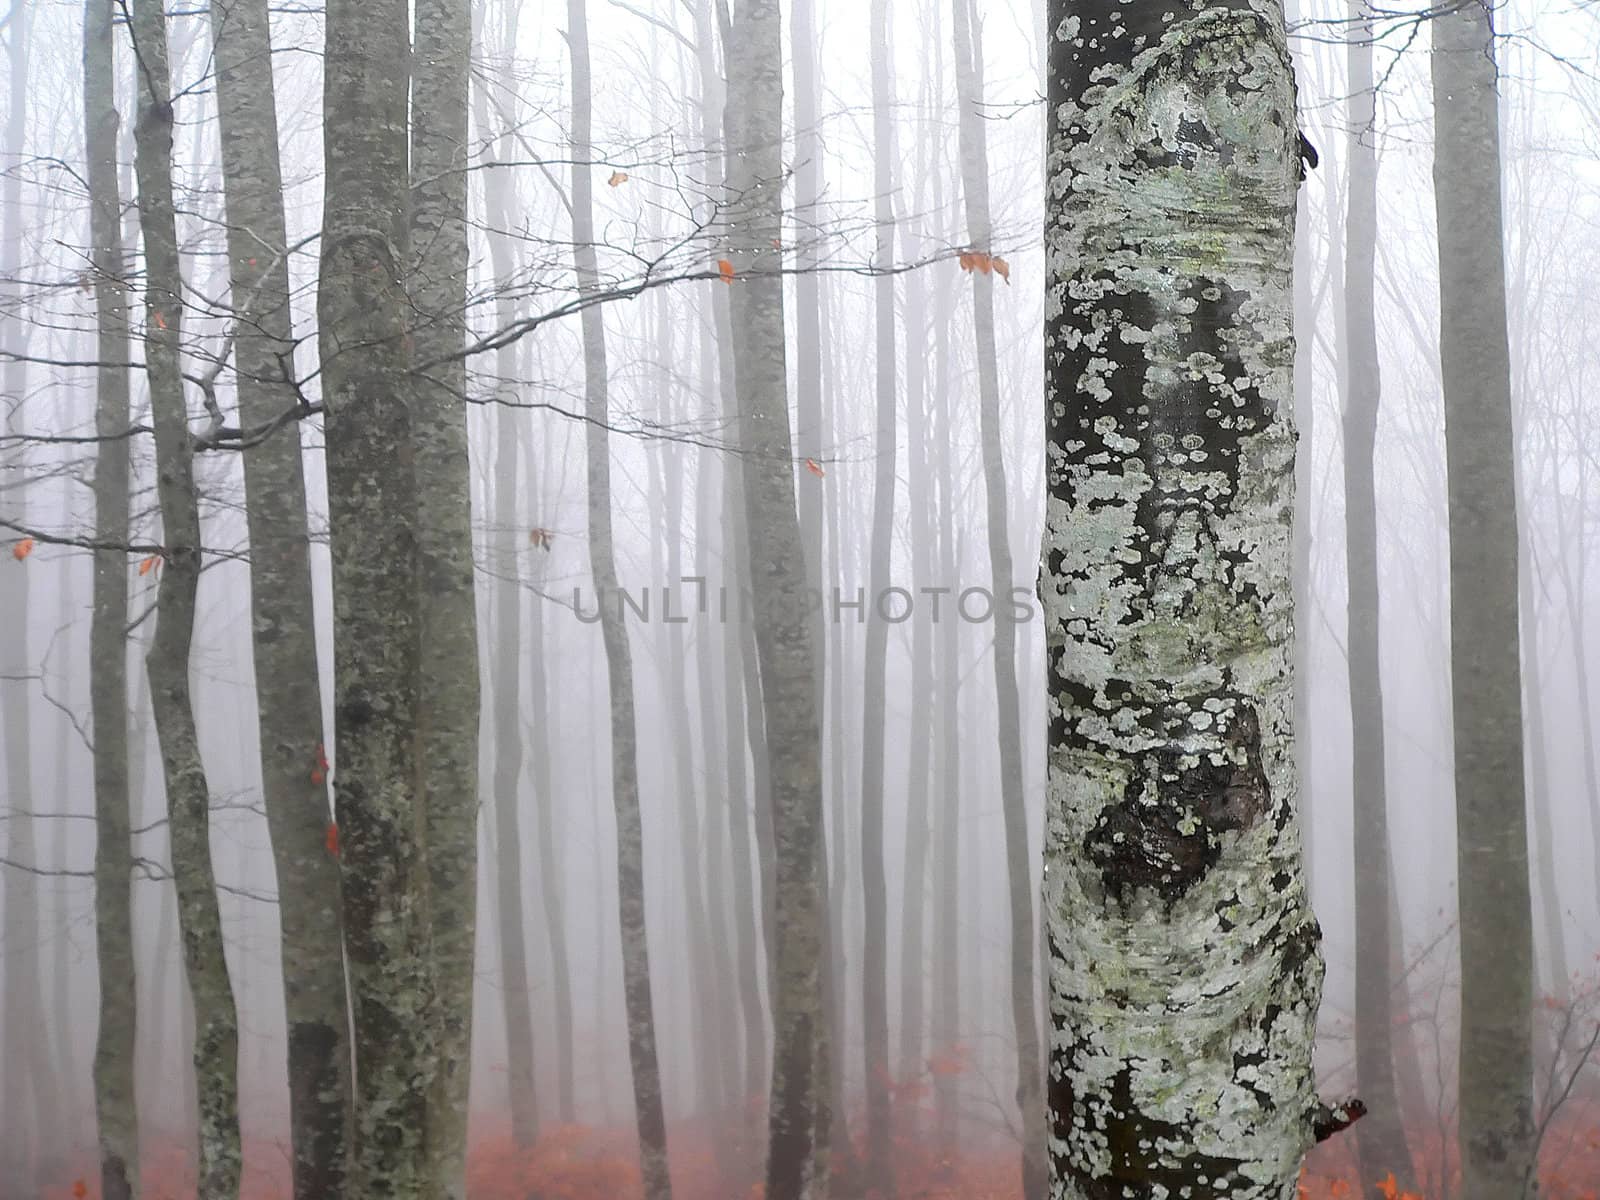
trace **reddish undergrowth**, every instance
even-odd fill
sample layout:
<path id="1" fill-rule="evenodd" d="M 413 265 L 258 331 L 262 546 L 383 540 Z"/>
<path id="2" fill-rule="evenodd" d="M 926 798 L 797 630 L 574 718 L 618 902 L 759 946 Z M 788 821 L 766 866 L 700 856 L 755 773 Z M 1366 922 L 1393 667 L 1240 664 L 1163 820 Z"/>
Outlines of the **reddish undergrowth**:
<path id="1" fill-rule="evenodd" d="M 533 1147 L 520 1147 L 492 1120 L 481 1122 L 469 1158 L 469 1198 L 477 1200 L 633 1200 L 641 1189 L 631 1130 L 568 1125 L 547 1126 Z M 896 1147 L 895 1176 L 900 1200 L 1020 1200 L 1021 1188 L 1015 1155 L 1001 1148 L 950 1155 L 930 1143 L 907 1138 Z M 671 1132 L 675 1200 L 760 1200 L 759 1170 L 745 1150 L 753 1124 L 748 1113 L 728 1123 L 675 1126 Z M 1540 1200 L 1600 1200 L 1600 1099 L 1573 1098 L 1553 1120 L 1542 1143 Z M 1307 1161 L 1300 1188 L 1300 1200 L 1362 1200 L 1372 1194 L 1360 1186 L 1351 1135 L 1341 1135 L 1318 1147 Z M 143 1200 L 192 1200 L 195 1171 L 188 1151 L 176 1142 L 164 1142 L 149 1152 L 141 1174 Z M 1459 1167 L 1453 1146 L 1446 1139 L 1413 1130 L 1410 1140 L 1422 1179 L 1413 1200 L 1444 1200 L 1459 1194 Z M 276 1141 L 247 1141 L 241 1200 L 289 1200 L 288 1163 L 284 1147 Z M 40 1193 L 39 1200 L 99 1200 L 98 1178 L 87 1162 Z M 859 1145 L 846 1154 L 839 1196 L 860 1195 L 852 1181 L 851 1162 L 859 1162 Z M 1389 1187 L 1390 1200 L 1405 1200 L 1406 1192 Z"/>

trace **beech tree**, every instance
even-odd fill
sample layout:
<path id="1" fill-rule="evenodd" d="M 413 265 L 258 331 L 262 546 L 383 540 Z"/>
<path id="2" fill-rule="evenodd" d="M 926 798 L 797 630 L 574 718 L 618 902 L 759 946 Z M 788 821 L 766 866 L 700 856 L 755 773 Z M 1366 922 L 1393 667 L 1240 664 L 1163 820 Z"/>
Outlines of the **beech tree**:
<path id="1" fill-rule="evenodd" d="M 1294 83 L 1280 7 L 1067 5 L 1050 5 L 1045 314 L 1047 493 L 1041 588 L 1046 624 L 1050 722 L 1044 889 L 1050 977 L 1050 1155 L 1053 1196 L 1293 1197 L 1304 1151 L 1354 1114 L 1318 1104 L 1310 1061 L 1324 970 L 1301 867 L 1292 730 L 1290 515 L 1293 487 L 1291 265 L 1298 148 Z"/>
<path id="2" fill-rule="evenodd" d="M 1525 1196 L 1533 1183 L 1532 920 L 1525 802 L 1517 586 L 1518 542 L 1500 171 L 1498 85 L 1492 14 L 1487 4 L 1469 3 L 1434 17 L 1431 61 L 1435 125 L 1434 182 L 1439 238 L 1440 354 L 1444 395 L 1450 543 L 1451 663 L 1460 913 L 1461 1008 L 1459 1136 L 1464 1200 Z"/>

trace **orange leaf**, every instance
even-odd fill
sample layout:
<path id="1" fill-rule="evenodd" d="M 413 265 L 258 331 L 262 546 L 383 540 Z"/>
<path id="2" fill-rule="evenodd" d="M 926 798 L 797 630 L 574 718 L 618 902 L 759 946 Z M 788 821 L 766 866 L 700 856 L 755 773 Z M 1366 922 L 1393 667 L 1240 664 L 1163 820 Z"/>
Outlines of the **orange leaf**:
<path id="1" fill-rule="evenodd" d="M 253 267 L 257 265 L 257 259 L 253 257 L 248 260 L 248 265 Z"/>
<path id="2" fill-rule="evenodd" d="M 1009 264 L 1003 257 L 995 257 L 991 260 L 994 272 L 1002 277 L 1009 286 Z"/>
<path id="3" fill-rule="evenodd" d="M 339 856 L 340 852 L 338 831 L 336 823 L 330 822 L 327 827 L 325 838 L 325 844 L 329 853 L 335 857 Z"/>
<path id="4" fill-rule="evenodd" d="M 781 239 L 773 238 L 771 242 L 773 249 L 781 251 L 782 247 Z"/>
<path id="5" fill-rule="evenodd" d="M 548 552 L 551 548 L 553 540 L 553 531 L 540 527 L 535 527 L 530 531 L 529 538 L 531 544 L 541 547 Z"/>
<path id="6" fill-rule="evenodd" d="M 805 461 L 805 465 L 808 471 L 819 478 L 824 477 L 825 472 L 821 466 L 813 459 L 807 458 Z"/>
<path id="7" fill-rule="evenodd" d="M 157 310 L 153 312 L 154 319 L 158 327 L 164 331 L 168 328 L 164 318 L 161 312 Z"/>
<path id="8" fill-rule="evenodd" d="M 73 1196 L 79 1200 L 83 1200 L 87 1196 L 88 1190 L 86 1182 L 83 1178 L 79 1178 L 74 1181 L 71 1189 Z"/>
<path id="9" fill-rule="evenodd" d="M 960 267 L 963 271 L 972 271 L 977 257 L 975 253 L 964 251 L 959 255 L 958 260 Z"/>
<path id="10" fill-rule="evenodd" d="M 161 559 L 161 554 L 156 554 L 146 557 L 141 563 L 138 570 L 139 576 L 143 576 L 149 573 L 153 569 L 159 566 Z"/>
<path id="11" fill-rule="evenodd" d="M 35 540 L 31 537 L 24 536 L 12 546 L 12 555 L 15 560 L 20 561 L 26 558 L 34 550 Z"/>
<path id="12" fill-rule="evenodd" d="M 627 181 L 630 177 L 627 173 L 619 171 L 614 171 L 607 181 L 608 185 L 615 188 Z"/>
<path id="13" fill-rule="evenodd" d="M 1387 1200 L 1396 1200 L 1398 1188 L 1393 1172 L 1391 1170 L 1382 1181 L 1378 1181 L 1376 1185 L 1379 1191 L 1383 1193 Z"/>
<path id="14" fill-rule="evenodd" d="M 727 259 L 719 259 L 717 264 L 722 281 L 731 285 L 735 277 L 735 270 L 731 261 Z"/>

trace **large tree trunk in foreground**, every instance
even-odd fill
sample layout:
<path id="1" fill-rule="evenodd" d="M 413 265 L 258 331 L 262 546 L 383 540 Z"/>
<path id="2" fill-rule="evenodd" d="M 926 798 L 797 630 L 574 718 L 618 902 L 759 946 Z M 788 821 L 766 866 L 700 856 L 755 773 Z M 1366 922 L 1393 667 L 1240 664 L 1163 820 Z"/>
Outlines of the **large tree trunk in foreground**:
<path id="1" fill-rule="evenodd" d="M 407 7 L 405 0 L 333 0 L 327 5 L 324 92 L 325 189 L 318 308 L 324 398 L 334 614 L 337 839 L 354 1048 L 353 1139 L 345 1193 L 351 1197 L 449 1195 L 427 1141 L 441 1044 L 433 1017 L 433 965 L 428 934 L 428 859 L 418 832 L 423 786 L 417 752 L 420 644 L 417 477 L 413 459 L 411 352 L 405 335 L 412 308 L 403 281 L 408 264 Z"/>
<path id="2" fill-rule="evenodd" d="M 821 773 L 812 623 L 805 601 L 805 560 L 797 512 L 787 397 L 780 240 L 782 233 L 782 63 L 779 7 L 775 0 L 742 0 L 735 14 L 728 54 L 729 93 L 726 123 L 733 165 L 728 180 L 733 207 L 728 233 L 740 302 L 735 305 L 733 325 L 748 558 L 770 775 L 774 852 L 771 964 L 774 1053 L 768 1114 L 767 1200 L 805 1200 L 825 1194 L 827 1183 L 826 1025 L 821 957 L 825 953 Z"/>
<path id="3" fill-rule="evenodd" d="M 1022 1124 L 1022 1179 L 1024 1200 L 1042 1200 L 1046 1186 L 1046 1135 L 1034 968 L 1038 954 L 1023 765 L 1019 684 L 1016 667 L 1016 630 L 1011 601 L 1015 584 L 1008 517 L 1009 491 L 1003 454 L 997 354 L 993 310 L 994 272 L 974 271 L 973 305 L 979 380 L 980 424 L 987 515 L 1001 800 L 1004 821 L 1010 933 L 1010 1004 L 1016 1051 L 1016 1096 Z M 952 0 L 963 187 L 970 247 L 985 255 L 994 252 L 988 192 L 988 165 L 981 79 L 982 49 L 969 0 Z"/>
<path id="4" fill-rule="evenodd" d="M 295 1200 L 314 1200 L 338 1194 L 343 1182 L 350 1087 L 348 1018 L 341 944 L 328 914 L 338 912 L 338 862 L 325 848 L 329 818 L 303 473 L 298 423 L 291 423 L 243 453 L 250 551 L 252 634 L 264 799 L 276 871 L 286 1011 L 292 1168 Z M 267 0 L 237 0 L 211 8 L 233 307 L 236 314 L 233 345 L 241 426 L 254 429 L 296 407 L 287 251 Z"/>
<path id="5" fill-rule="evenodd" d="M 588 480 L 590 561 L 608 666 L 613 799 L 616 817 L 619 905 L 629 1048 L 645 1200 L 667 1200 L 672 1192 L 652 998 L 644 884 L 636 725 L 630 648 L 617 578 L 612 533 L 607 366 L 602 309 L 593 302 L 582 311 Z M 592 203 L 591 76 L 585 0 L 568 0 L 568 41 L 573 60 L 572 167 L 572 206 L 575 269 L 580 292 L 593 297 L 599 286 Z"/>
<path id="6" fill-rule="evenodd" d="M 1455 759 L 1462 1008 L 1459 1079 L 1463 1200 L 1512 1200 L 1522 1194 L 1532 1172 L 1532 927 L 1524 786 L 1518 632 L 1516 499 L 1504 271 L 1496 70 L 1491 23 L 1486 8 L 1472 5 L 1434 18 L 1432 68 L 1435 115 L 1434 177 L 1439 235 L 1442 376 L 1445 404 L 1451 567 L 1451 678 Z"/>
<path id="7" fill-rule="evenodd" d="M 1154 1194 L 1291 1200 L 1305 1149 L 1349 1116 L 1317 1105 L 1310 1062 L 1324 968 L 1301 874 L 1292 732 L 1290 542 L 1294 441 L 1290 412 L 1292 239 L 1297 166 L 1294 91 L 1281 11 L 1158 5 L 1133 13 L 1103 2 L 1079 7 L 1054 0 L 1051 13 L 1046 302 L 1047 513 L 1042 582 L 1051 702 L 1045 897 L 1051 973 L 1051 1191 L 1056 1197 L 1146 1197 Z"/>
<path id="8" fill-rule="evenodd" d="M 1381 389 L 1374 304 L 1378 173 L 1372 31 L 1356 6 L 1348 34 L 1349 98 L 1349 181 L 1345 255 L 1346 371 L 1344 462 L 1348 593 L 1347 648 L 1352 739 L 1356 939 L 1355 1024 L 1357 1090 L 1369 1114 L 1356 1131 L 1362 1184 L 1376 1200 L 1378 1183 L 1392 1175 L 1402 1190 L 1414 1189 L 1415 1177 L 1398 1106 L 1393 1067 L 1391 1026 L 1389 850 L 1380 638 L 1380 595 L 1375 462 L 1374 456 Z"/>
<path id="9" fill-rule="evenodd" d="M 95 906 L 100 1020 L 92 1063 L 102 1200 L 132 1200 L 139 1176 L 138 1133 L 135 1103 L 135 967 L 133 959 L 127 680 L 127 559 L 121 549 L 129 533 L 129 446 L 123 435 L 129 423 L 128 318 L 117 168 L 118 113 L 114 103 L 113 0 L 86 0 L 83 50 L 85 138 L 90 207 L 91 258 L 97 328 L 94 492 L 96 542 L 90 646 L 90 702 L 94 730 Z"/>
<path id="10" fill-rule="evenodd" d="M 165 15 L 159 0 L 136 0 L 131 9 L 131 28 L 139 49 L 138 108 L 135 135 L 140 220 L 146 269 L 144 346 L 156 446 L 157 489 L 164 534 L 157 625 L 146 661 L 167 796 L 173 873 L 178 894 L 184 961 L 195 1013 L 194 1065 L 199 1107 L 199 1156 L 197 1190 L 200 1200 L 231 1200 L 238 1192 L 243 1167 L 237 1092 L 238 1018 L 227 965 L 209 839 L 209 794 L 192 707 L 190 663 L 202 553 L 200 520 L 180 358 L 183 295 L 172 186 L 173 109 L 171 104 Z"/>
<path id="11" fill-rule="evenodd" d="M 469 0 L 416 0 L 410 148 L 413 331 L 418 373 L 414 380 L 412 442 L 417 484 L 421 679 L 418 738 L 430 909 L 428 942 L 435 969 L 436 1065 L 426 1133 L 442 1200 L 464 1198 L 475 928 L 480 699 L 466 417 L 465 320 L 467 273 L 468 78 L 471 28 Z"/>

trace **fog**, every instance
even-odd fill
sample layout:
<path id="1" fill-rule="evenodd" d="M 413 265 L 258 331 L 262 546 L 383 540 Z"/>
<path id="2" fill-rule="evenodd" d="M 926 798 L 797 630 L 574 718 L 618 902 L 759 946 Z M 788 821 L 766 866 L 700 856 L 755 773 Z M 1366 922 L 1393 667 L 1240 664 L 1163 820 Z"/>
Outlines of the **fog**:
<path id="1" fill-rule="evenodd" d="M 574 112 L 574 1 L 472 3 L 467 130 L 428 177 L 415 130 L 403 355 L 367 331 L 340 336 L 422 381 L 395 436 L 420 439 L 359 483 L 338 484 L 337 458 L 387 418 L 352 397 L 341 433 L 329 356 L 334 209 L 325 210 L 324 13 L 319 5 L 273 5 L 270 23 L 285 236 L 279 245 L 225 193 L 215 33 L 253 2 L 165 5 L 180 300 L 166 294 L 137 171 L 138 29 L 160 24 L 160 0 L 109 0 L 123 272 L 108 274 L 91 232 L 84 5 L 17 0 L 0 16 L 10 87 L 0 168 L 0 1198 L 111 1196 L 106 1106 L 138 1124 L 117 1151 L 132 1170 L 127 1195 L 537 1197 L 665 1195 L 642 1154 L 641 1063 L 628 935 L 647 926 L 644 997 L 652 1022 L 671 1186 L 680 1196 L 1030 1196 L 1029 1148 L 1051 1161 L 1050 1196 L 1170 1194 L 1072 1188 L 1045 1062 L 1057 1052 L 1043 915 L 1047 791 L 1060 704 L 1038 580 L 1046 535 L 1047 126 L 1044 4 L 794 0 L 782 10 L 781 173 L 764 175 L 757 139 L 760 74 L 742 75 L 727 40 L 761 24 L 766 0 L 590 0 L 585 48 L 593 118 Z M 1353 128 L 1344 6 L 1290 9 L 1299 124 L 1318 161 L 1299 187 L 1294 225 L 1294 752 L 1304 869 L 1328 972 L 1316 1020 L 1315 1089 L 1331 1099 L 1364 1092 L 1356 1077 L 1356 955 L 1364 940 L 1390 973 L 1393 1101 L 1412 1159 L 1400 1190 L 1440 1200 L 1474 1192 L 1457 1143 L 1461 975 L 1448 500 L 1429 20 L 1407 9 L 1373 24 L 1376 117 Z M 1537 1173 L 1545 1197 L 1591 1196 L 1600 1183 L 1600 772 L 1590 549 L 1600 502 L 1600 83 L 1593 7 L 1516 0 L 1495 10 L 1533 974 L 1529 1040 Z M 351 905 L 382 905 L 449 836 L 430 823 L 459 813 L 476 853 L 437 859 L 430 912 L 437 942 L 470 931 L 470 962 L 440 950 L 418 1012 L 470 991 L 470 1038 L 444 1030 L 396 1075 L 431 1100 L 450 1059 L 466 1116 L 465 1171 L 446 1165 L 412 1184 L 364 1168 L 316 1177 L 292 1134 L 286 982 L 292 938 L 337 957 L 345 937 L 357 1077 L 375 1079 L 362 983 L 397 960 L 354 949 Z M 1356 746 L 1347 561 L 1352 312 L 1347 308 L 1353 144 L 1374 149 L 1376 256 L 1368 290 L 1380 387 L 1372 452 L 1382 742 Z M 264 621 L 248 506 L 307 533 L 318 713 L 306 739 L 269 725 L 263 652 L 295 621 Z M 206 1139 L 227 1124 L 206 1102 L 204 928 L 171 831 L 206 843 L 237 1037 L 238 1172 L 206 1175 Z M 775 993 L 806 977 L 827 1034 L 814 1055 L 830 1185 L 787 1188 L 771 1135 L 789 1008 Z M 805 846 L 785 796 L 805 789 L 775 708 L 785 662 L 810 669 L 821 935 L 780 969 L 787 859 Z M 197 587 L 187 675 L 210 829 L 170 800 L 180 735 L 164 734 L 145 658 L 189 570 Z M 413 644 L 411 741 L 356 746 L 342 645 Z M 189 562 L 159 484 L 156 346 L 172 344 L 186 416 L 202 551 Z M 121 572 L 127 752 L 122 769 L 97 762 L 97 562 Z M 395 875 L 366 874 L 390 835 L 340 795 L 341 771 L 416 779 Z M 129 859 L 132 975 L 102 972 L 97 856 Z M 243 300 L 241 229 L 286 270 L 287 339 Z M 112 292 L 127 298 L 130 414 L 97 427 Z M 1351 1134 L 1310 1151 L 1302 1195 L 1374 1189 Z M 1357 853 L 1353 762 L 1386 784 L 1386 865 Z M 395 542 L 347 515 L 421 498 L 420 550 L 382 581 Z M 240 409 L 246 341 L 276 340 L 271 429 Z M 413 615 L 360 622 L 335 594 L 348 580 L 422 598 Z M 126 529 L 110 539 L 96 501 L 109 447 L 128 454 Z M 270 483 L 247 503 L 245 469 L 274 445 L 304 476 L 304 503 Z M 776 392 L 790 413 L 781 448 L 739 409 L 777 360 Z M 107 1097 L 107 1012 L 131 1019 L 132 1097 Z M 1356 908 L 1375 871 L 1389 881 L 1387 946 L 1358 935 Z M 465 225 L 419 226 L 428 187 L 464 187 Z M 383 1141 L 358 1086 L 335 1156 Z M 805 608 L 773 624 L 763 591 L 787 565 Z M 434 117 L 424 46 L 410 59 L 413 126 Z M 102 828 L 109 770 L 127 787 L 125 844 Z M 423 409 L 464 432 L 465 461 L 427 437 Z M 741 357 L 774 310 L 788 354 Z M 750 520 L 780 482 L 790 534 Z M 756 212 L 781 191 L 782 232 L 769 238 Z M 381 293 L 339 310 L 348 323 L 390 302 Z M 273 793 L 262 764 L 310 786 Z"/>

